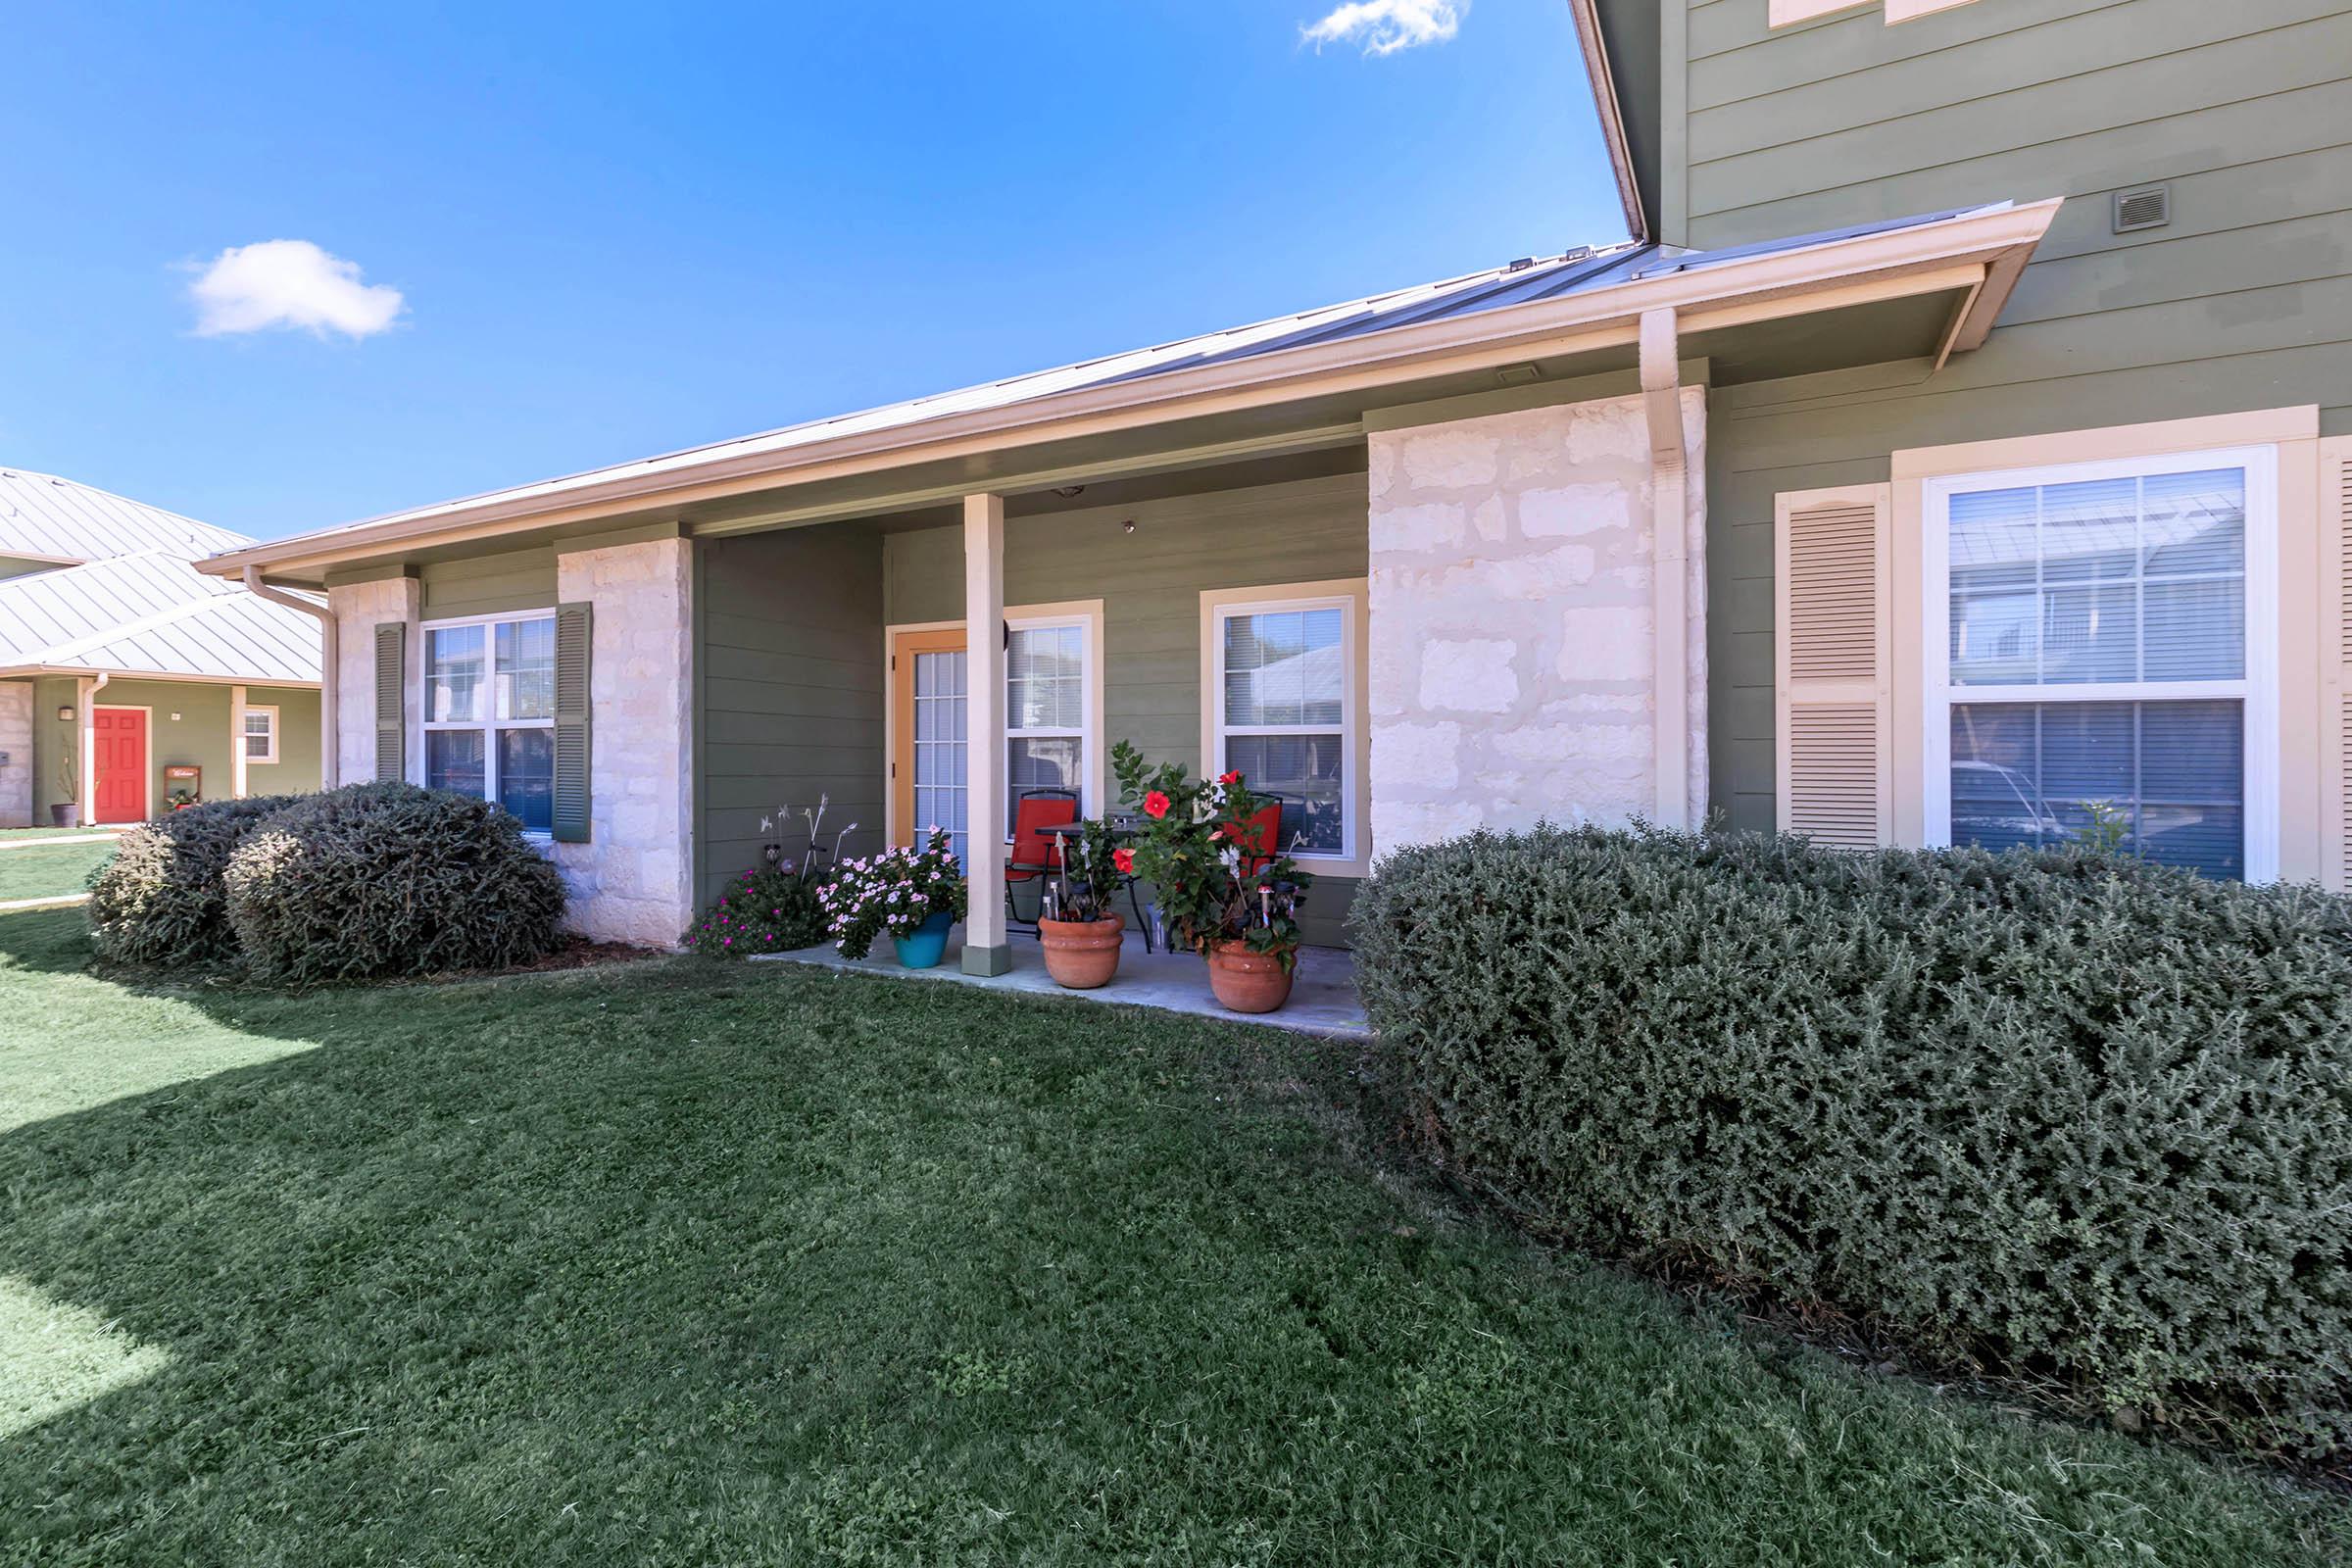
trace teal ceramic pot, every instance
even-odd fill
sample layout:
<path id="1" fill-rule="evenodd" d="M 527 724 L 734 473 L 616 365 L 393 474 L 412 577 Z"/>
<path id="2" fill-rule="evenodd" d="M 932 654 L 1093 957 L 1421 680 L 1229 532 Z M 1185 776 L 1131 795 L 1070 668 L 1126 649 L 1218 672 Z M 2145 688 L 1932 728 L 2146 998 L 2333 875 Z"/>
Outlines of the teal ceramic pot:
<path id="1" fill-rule="evenodd" d="M 940 911 L 931 914 L 913 934 L 893 939 L 899 962 L 903 967 L 917 969 L 937 966 L 944 957 L 948 936 L 955 919 L 951 912 Z"/>

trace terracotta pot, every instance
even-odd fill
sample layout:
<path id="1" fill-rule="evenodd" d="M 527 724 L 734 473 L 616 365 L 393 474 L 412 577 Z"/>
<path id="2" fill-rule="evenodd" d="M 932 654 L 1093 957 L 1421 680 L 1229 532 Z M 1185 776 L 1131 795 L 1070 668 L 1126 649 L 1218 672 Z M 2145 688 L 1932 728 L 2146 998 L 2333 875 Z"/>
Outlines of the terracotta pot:
<path id="1" fill-rule="evenodd" d="M 1038 926 L 1048 973 L 1059 985 L 1068 989 L 1096 989 L 1107 983 L 1116 973 L 1123 945 L 1124 921 L 1114 913 L 1093 921 L 1040 919 Z"/>
<path id="2" fill-rule="evenodd" d="M 1293 986 L 1294 973 L 1284 965 L 1284 954 L 1254 952 L 1239 941 L 1212 943 L 1207 956 L 1212 992 L 1226 1009 L 1244 1013 L 1264 1013 L 1278 1009 L 1287 1002 Z"/>

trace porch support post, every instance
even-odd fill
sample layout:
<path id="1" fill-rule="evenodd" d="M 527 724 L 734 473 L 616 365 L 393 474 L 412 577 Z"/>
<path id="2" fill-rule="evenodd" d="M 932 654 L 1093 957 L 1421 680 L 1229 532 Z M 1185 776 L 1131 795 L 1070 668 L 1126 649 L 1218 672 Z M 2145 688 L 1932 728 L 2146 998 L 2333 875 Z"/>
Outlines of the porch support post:
<path id="1" fill-rule="evenodd" d="M 1004 899 L 1006 851 L 1003 824 L 1006 815 L 1004 619 L 1003 557 L 1004 500 L 1000 494 L 966 494 L 963 504 L 964 532 L 967 752 L 966 833 L 969 903 L 962 956 L 964 973 L 999 975 L 1010 968 Z"/>
<path id="2" fill-rule="evenodd" d="M 1653 736 L 1657 824 L 1674 830 L 1690 826 L 1687 573 L 1688 453 L 1683 425 L 1677 319 L 1672 307 L 1645 311 L 1640 321 L 1640 373 L 1650 444 L 1653 613 Z"/>
<path id="3" fill-rule="evenodd" d="M 247 701 L 247 687 L 235 684 L 230 691 L 230 749 L 232 797 L 241 801 L 249 794 L 248 760 L 245 731 Z"/>

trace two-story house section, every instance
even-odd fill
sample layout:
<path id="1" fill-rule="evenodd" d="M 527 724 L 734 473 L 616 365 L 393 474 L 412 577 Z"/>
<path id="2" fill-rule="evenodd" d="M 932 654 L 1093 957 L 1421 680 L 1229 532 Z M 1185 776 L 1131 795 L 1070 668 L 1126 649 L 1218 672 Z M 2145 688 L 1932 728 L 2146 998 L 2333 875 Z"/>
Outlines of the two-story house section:
<path id="1" fill-rule="evenodd" d="M 1655 242 L 1713 250 L 1942 210 L 2065 198 L 1985 341 L 1972 354 L 1855 363 L 1851 345 L 1822 345 L 1826 370 L 1761 381 L 1719 377 L 1708 402 L 1712 800 L 1734 826 L 1797 828 L 1839 843 L 2009 844 L 2068 837 L 2104 801 L 2147 854 L 2224 874 L 2346 882 L 2352 545 L 2345 514 L 2352 427 L 2352 9 L 2334 0 L 1573 0 L 1631 223 Z"/>

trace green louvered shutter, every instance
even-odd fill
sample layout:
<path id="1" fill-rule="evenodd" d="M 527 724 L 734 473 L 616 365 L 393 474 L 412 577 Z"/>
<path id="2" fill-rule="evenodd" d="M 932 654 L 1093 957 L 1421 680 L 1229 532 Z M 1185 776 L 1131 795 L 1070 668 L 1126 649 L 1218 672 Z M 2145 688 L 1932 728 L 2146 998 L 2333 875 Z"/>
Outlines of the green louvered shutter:
<path id="1" fill-rule="evenodd" d="M 374 634 L 375 777 L 379 780 L 401 780 L 405 775 L 405 733 L 403 721 L 406 639 L 407 626 L 402 622 L 377 623 Z"/>
<path id="2" fill-rule="evenodd" d="M 560 606 L 557 612 L 555 670 L 555 744 L 553 836 L 559 842 L 585 843 L 590 841 L 590 782 L 591 727 L 590 679 L 592 629 L 591 605 L 578 603 Z"/>

